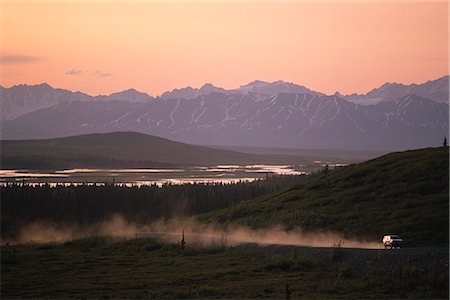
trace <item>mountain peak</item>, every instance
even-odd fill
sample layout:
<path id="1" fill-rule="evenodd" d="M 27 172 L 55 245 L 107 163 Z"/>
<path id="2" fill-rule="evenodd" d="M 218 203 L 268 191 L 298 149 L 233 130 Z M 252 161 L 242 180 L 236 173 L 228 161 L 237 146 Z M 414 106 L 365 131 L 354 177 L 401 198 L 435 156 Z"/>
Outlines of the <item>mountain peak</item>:
<path id="1" fill-rule="evenodd" d="M 198 94 L 199 90 L 197 89 L 192 88 L 191 86 L 186 86 L 188 87 L 180 88 L 174 88 L 173 90 L 164 92 L 160 97 L 163 99 L 178 98 L 182 98 L 189 99 L 197 97 L 199 93 Z"/>
<path id="2" fill-rule="evenodd" d="M 110 94 L 110 96 L 124 94 L 139 94 L 141 95 L 146 93 L 142 92 L 141 92 L 133 88 L 129 88 L 131 89 L 128 89 L 114 93 Z"/>
<path id="3" fill-rule="evenodd" d="M 151 97 L 147 94 L 143 92 L 138 91 L 134 88 L 130 88 L 130 89 L 125 90 L 115 93 L 113 93 L 108 96 L 103 97 L 107 98 L 114 100 L 125 101 L 131 102 L 144 103 L 152 100 L 152 97 Z"/>
<path id="4" fill-rule="evenodd" d="M 161 96 L 162 99 L 178 98 L 191 99 L 201 96 L 203 96 L 214 92 L 219 93 L 227 93 L 228 91 L 222 88 L 217 87 L 210 83 L 205 83 L 204 85 L 199 88 L 193 88 L 190 86 L 186 86 L 188 87 L 178 89 L 174 89 L 171 91 L 164 92 Z"/>
<path id="5" fill-rule="evenodd" d="M 240 86 L 240 88 L 254 87 L 261 86 L 269 85 L 271 83 L 264 81 L 259 80 L 255 80 L 247 84 L 243 85 Z"/>
<path id="6" fill-rule="evenodd" d="M 366 94 L 359 97 L 361 98 L 376 98 L 381 99 L 384 101 L 391 101 L 404 96 L 413 94 L 417 94 L 418 96 L 428 98 L 435 101 L 443 103 L 448 103 L 449 95 L 449 88 L 448 75 L 434 80 L 425 81 L 427 82 L 420 84 L 413 83 L 409 85 L 401 84 L 403 83 L 389 82 L 385 83 L 379 87 L 372 90 Z"/>
<path id="7" fill-rule="evenodd" d="M 200 94 L 207 94 L 213 92 L 222 92 L 222 93 L 226 92 L 226 90 L 222 88 L 217 87 L 210 83 L 206 83 L 198 90 L 202 93 Z"/>
<path id="8" fill-rule="evenodd" d="M 242 86 L 237 90 L 241 92 L 250 93 L 248 92 L 264 95 L 274 95 L 282 93 L 293 94 L 304 94 L 319 95 L 323 95 L 323 94 L 313 91 L 303 86 L 292 83 L 279 80 L 270 83 L 264 81 L 256 80 L 252 82 Z"/>
<path id="9" fill-rule="evenodd" d="M 216 88 L 213 84 L 209 83 L 205 83 L 200 89 L 203 89 Z"/>
<path id="10" fill-rule="evenodd" d="M 283 85 L 290 86 L 297 85 L 291 82 L 288 82 L 280 80 L 276 81 L 275 81 L 270 84 L 279 85 Z"/>
<path id="11" fill-rule="evenodd" d="M 144 93 L 137 90 L 134 88 L 129 88 L 129 89 L 122 91 L 124 92 L 139 93 Z"/>
<path id="12" fill-rule="evenodd" d="M 35 84 L 20 84 L 12 86 L 11 88 L 29 88 L 27 87 L 34 88 L 41 88 L 50 89 L 52 88 L 49 84 L 44 82 L 45 83 Z"/>
<path id="13" fill-rule="evenodd" d="M 36 85 L 37 87 L 44 88 L 53 88 L 47 83 L 43 83 Z"/>

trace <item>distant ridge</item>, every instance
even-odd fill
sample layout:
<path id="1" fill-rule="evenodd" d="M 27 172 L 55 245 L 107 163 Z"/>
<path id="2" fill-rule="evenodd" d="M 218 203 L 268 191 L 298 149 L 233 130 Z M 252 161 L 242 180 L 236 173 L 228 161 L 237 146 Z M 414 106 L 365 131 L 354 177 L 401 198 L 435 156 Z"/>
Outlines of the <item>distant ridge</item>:
<path id="1" fill-rule="evenodd" d="M 111 133 L 82 135 L 52 139 L 11 141 L 5 140 L 1 141 L 0 163 L 2 169 L 13 169 L 17 168 L 28 169 L 58 169 L 82 167 L 95 167 L 110 168 L 114 167 L 127 168 L 133 167 L 135 168 L 156 167 L 169 168 L 174 167 L 212 165 L 219 164 L 241 164 L 273 162 L 277 162 L 277 157 L 262 155 L 249 154 L 226 150 L 212 149 L 206 147 L 190 145 L 140 133 L 130 132 L 115 132 Z M 288 159 L 285 157 L 280 160 L 295 162 L 295 158 Z"/>

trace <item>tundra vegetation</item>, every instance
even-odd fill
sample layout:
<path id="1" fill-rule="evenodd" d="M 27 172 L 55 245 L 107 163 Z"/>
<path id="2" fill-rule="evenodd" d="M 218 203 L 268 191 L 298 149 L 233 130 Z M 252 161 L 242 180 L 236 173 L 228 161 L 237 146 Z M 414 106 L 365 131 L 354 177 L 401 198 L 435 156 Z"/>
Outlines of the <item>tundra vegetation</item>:
<path id="1" fill-rule="evenodd" d="M 34 244 L 15 246 L 2 246 L 2 286 L 1 295 L 5 298 L 123 298 L 131 299 L 148 298 L 285 298 L 288 283 L 291 298 L 328 298 L 360 299 L 365 298 L 413 298 L 448 299 L 448 269 L 444 266 L 448 261 L 448 249 L 422 251 L 418 249 L 380 250 L 341 249 L 341 253 L 336 255 L 333 249 L 321 249 L 317 252 L 311 251 L 315 248 L 238 246 L 234 247 L 196 247 L 187 239 L 183 250 L 175 244 L 163 244 L 151 239 L 115 240 L 99 237 L 92 237 L 87 239 L 70 241 L 65 243 Z M 418 250 L 411 254 L 406 250 Z"/>
<path id="2" fill-rule="evenodd" d="M 448 250 L 449 214 L 448 210 L 449 154 L 447 146 L 389 154 L 363 163 L 317 173 L 310 177 L 295 178 L 298 182 L 282 184 L 288 178 L 274 178 L 261 185 L 261 193 L 252 194 L 247 188 L 253 185 L 219 186 L 190 186 L 205 194 L 206 198 L 222 194 L 225 200 L 242 188 L 242 195 L 236 202 L 218 201 L 221 206 L 205 208 L 205 202 L 199 202 L 199 210 L 186 210 L 202 224 L 219 224 L 226 229 L 237 224 L 261 230 L 277 225 L 288 231 L 299 227 L 306 231 L 327 230 L 341 233 L 344 237 L 379 240 L 385 232 L 396 232 L 404 238 L 407 247 L 397 250 L 371 249 L 348 249 L 338 241 L 327 248 L 314 248 L 286 246 L 229 245 L 225 244 L 206 247 L 197 245 L 180 228 L 179 243 L 163 243 L 152 238 L 118 239 L 93 234 L 89 237 L 58 243 L 7 245 L 1 246 L 1 296 L 7 298 L 267 298 L 409 298 L 449 298 Z M 42 187 L 36 188 L 11 186 L 2 188 L 2 235 L 13 234 L 19 224 L 12 221 L 19 216 L 24 220 L 38 220 L 35 214 L 43 213 L 47 216 L 60 216 L 53 221 L 61 223 L 74 208 L 73 221 L 80 217 L 80 206 L 95 215 L 87 215 L 82 218 L 96 220 L 108 213 L 101 206 L 109 201 L 111 206 L 129 220 L 137 218 L 144 211 L 162 215 L 150 198 L 144 198 L 144 194 L 156 195 L 152 188 L 86 187 Z M 172 194 L 174 198 L 189 199 L 189 187 L 174 186 L 160 192 Z M 77 207 L 76 201 L 60 203 L 68 194 L 81 200 L 83 196 L 90 198 Z M 105 197 L 107 191 L 120 196 L 112 199 Z M 33 203 L 32 196 L 41 193 L 46 196 L 38 197 Z M 268 187 L 278 181 L 281 185 L 272 189 Z M 40 205 L 47 209 L 36 212 Z"/>

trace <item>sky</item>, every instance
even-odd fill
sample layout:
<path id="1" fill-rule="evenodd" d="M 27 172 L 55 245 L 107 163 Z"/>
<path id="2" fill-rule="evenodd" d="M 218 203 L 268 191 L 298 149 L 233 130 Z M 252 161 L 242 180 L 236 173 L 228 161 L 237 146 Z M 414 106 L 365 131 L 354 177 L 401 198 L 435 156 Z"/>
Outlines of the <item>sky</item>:
<path id="1" fill-rule="evenodd" d="M 161 2 L 155 1 L 77 1 L 17 2 L 1 0 L 0 9 L 0 85 L 7 87 L 19 84 L 37 84 L 45 82 L 55 87 L 84 92 L 92 95 L 107 94 L 131 88 L 156 96 L 168 90 L 190 86 L 199 88 L 206 82 L 229 89 L 257 80 L 271 81 L 282 80 L 303 85 L 311 89 L 331 94 L 337 91 L 343 94 L 364 93 L 387 82 L 420 83 L 449 74 L 448 31 L 448 2 L 417 2 L 405 1 L 392 3 L 388 1 L 360 2 L 321 1 L 317 2 L 293 1 L 256 2 L 184 1 Z"/>

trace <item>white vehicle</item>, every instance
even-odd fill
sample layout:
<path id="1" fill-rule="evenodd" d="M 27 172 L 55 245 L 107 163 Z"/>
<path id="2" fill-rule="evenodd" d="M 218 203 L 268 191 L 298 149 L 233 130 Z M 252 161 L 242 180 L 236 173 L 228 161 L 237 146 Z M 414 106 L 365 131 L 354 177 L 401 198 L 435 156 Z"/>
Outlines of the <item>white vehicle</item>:
<path id="1" fill-rule="evenodd" d="M 403 239 L 401 239 L 399 235 L 395 234 L 385 234 L 382 241 L 385 248 L 389 248 L 393 249 L 402 247 L 403 245 Z"/>

